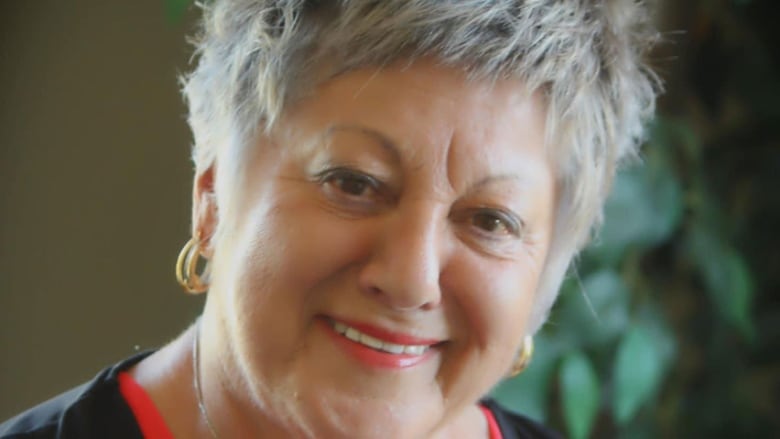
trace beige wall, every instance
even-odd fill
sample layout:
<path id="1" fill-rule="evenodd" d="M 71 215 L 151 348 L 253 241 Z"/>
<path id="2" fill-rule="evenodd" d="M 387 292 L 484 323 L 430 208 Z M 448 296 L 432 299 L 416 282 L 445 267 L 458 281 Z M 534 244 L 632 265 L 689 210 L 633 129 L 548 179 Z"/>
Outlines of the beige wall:
<path id="1" fill-rule="evenodd" d="M 197 315 L 202 299 L 184 296 L 172 276 L 175 256 L 188 235 L 190 165 L 188 159 L 189 133 L 184 120 L 185 111 L 177 90 L 176 74 L 184 70 L 190 53 L 183 39 L 190 24 L 168 22 L 162 0 L 109 1 L 91 0 L 0 0 L 0 420 L 30 405 L 85 380 L 106 365 L 133 353 L 135 345 L 143 349 L 159 346 L 182 330 Z"/>

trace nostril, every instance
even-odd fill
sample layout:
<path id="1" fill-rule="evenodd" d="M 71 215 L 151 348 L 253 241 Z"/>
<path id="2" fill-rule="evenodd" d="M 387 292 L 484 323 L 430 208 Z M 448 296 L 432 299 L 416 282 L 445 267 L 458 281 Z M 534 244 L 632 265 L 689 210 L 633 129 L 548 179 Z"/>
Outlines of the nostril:
<path id="1" fill-rule="evenodd" d="M 435 308 L 440 304 L 440 300 L 433 300 L 426 302 L 419 308 L 425 311 L 427 311 L 431 310 Z"/>
<path id="2" fill-rule="evenodd" d="M 398 310 L 408 310 L 415 309 L 427 311 L 435 308 L 439 305 L 438 294 L 435 299 L 430 292 L 426 292 L 426 289 L 415 288 L 411 289 L 406 286 L 392 285 L 388 290 L 375 285 L 364 285 L 362 289 L 365 294 L 388 307 Z"/>
<path id="3" fill-rule="evenodd" d="M 369 286 L 367 290 L 369 291 L 367 292 L 373 296 L 379 296 L 383 295 L 383 291 L 379 288 L 375 286 Z"/>
<path id="4" fill-rule="evenodd" d="M 409 234 L 397 234 L 380 241 L 364 265 L 358 268 L 358 285 L 364 296 L 393 309 L 400 310 L 431 310 L 439 306 L 440 298 L 439 273 L 441 258 L 431 251 L 431 245 L 421 245 L 420 239 L 401 239 Z"/>

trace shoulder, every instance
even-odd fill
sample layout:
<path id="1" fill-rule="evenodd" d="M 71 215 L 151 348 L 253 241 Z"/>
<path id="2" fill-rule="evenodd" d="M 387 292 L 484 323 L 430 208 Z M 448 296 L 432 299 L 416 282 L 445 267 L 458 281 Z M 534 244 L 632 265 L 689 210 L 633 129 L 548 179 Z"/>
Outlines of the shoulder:
<path id="1" fill-rule="evenodd" d="M 494 416 L 504 439 L 560 439 L 563 437 L 558 433 L 525 416 L 509 411 L 492 398 L 486 398 L 481 401 L 482 405 L 490 410 Z"/>
<path id="2" fill-rule="evenodd" d="M 79 438 L 140 438 L 141 436 L 133 415 L 120 393 L 117 380 L 118 373 L 130 367 L 150 353 L 142 353 L 103 370 L 92 380 L 57 396 L 30 409 L 0 424 L 0 439 L 45 439 L 54 438 L 58 439 Z"/>

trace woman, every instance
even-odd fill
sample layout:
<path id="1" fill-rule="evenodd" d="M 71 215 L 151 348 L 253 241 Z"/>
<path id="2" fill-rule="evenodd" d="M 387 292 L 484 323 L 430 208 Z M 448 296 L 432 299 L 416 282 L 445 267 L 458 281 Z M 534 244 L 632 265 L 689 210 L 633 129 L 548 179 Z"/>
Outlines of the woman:
<path id="1" fill-rule="evenodd" d="M 183 286 L 193 293 L 209 292 L 201 319 L 173 342 L 151 354 L 138 355 L 102 372 L 95 380 L 0 425 L 2 437 L 334 437 L 426 438 L 431 437 L 551 437 L 555 434 L 520 416 L 508 413 L 484 396 L 503 378 L 522 369 L 530 359 L 532 336 L 546 318 L 568 265 L 597 223 L 617 162 L 634 154 L 645 122 L 652 114 L 656 83 L 640 61 L 655 36 L 640 5 L 632 1 L 299 1 L 217 0 L 204 7 L 203 31 L 197 42 L 198 65 L 184 81 L 194 139 L 193 237 L 183 249 L 176 271 Z M 197 274 L 200 258 L 207 260 L 207 271 Z"/>

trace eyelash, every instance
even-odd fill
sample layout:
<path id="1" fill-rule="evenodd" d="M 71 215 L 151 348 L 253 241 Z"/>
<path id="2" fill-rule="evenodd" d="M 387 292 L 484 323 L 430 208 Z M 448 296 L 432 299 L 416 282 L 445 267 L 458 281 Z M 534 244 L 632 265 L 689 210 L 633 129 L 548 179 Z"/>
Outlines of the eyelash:
<path id="1" fill-rule="evenodd" d="M 494 239 L 504 236 L 509 235 L 516 237 L 521 237 L 525 229 L 525 223 L 513 214 L 500 209 L 484 207 L 485 208 L 477 208 L 469 209 L 463 214 L 464 218 L 469 224 L 477 229 L 478 233 Z M 498 221 L 505 232 L 496 232 L 492 230 L 488 230 L 477 223 L 480 218 L 487 219 L 494 221 Z"/>
<path id="2" fill-rule="evenodd" d="M 338 192 L 332 195 L 362 207 L 369 205 L 373 206 L 381 197 L 386 196 L 383 183 L 374 177 L 360 171 L 347 167 L 340 166 L 325 170 L 315 175 L 315 180 L 323 187 L 330 185 Z M 487 207 L 478 207 L 464 210 L 454 216 L 455 220 L 473 227 L 480 235 L 489 239 L 497 240 L 507 236 L 520 237 L 525 233 L 526 226 L 524 221 L 511 212 L 499 208 Z M 477 224 L 480 218 L 499 222 L 504 231 L 500 232 L 491 231 Z M 356 183 L 360 185 L 360 193 L 356 194 L 344 189 L 344 183 Z M 365 194 L 370 190 L 373 194 Z"/>
<path id="3" fill-rule="evenodd" d="M 340 195 L 354 200 L 366 197 L 364 193 L 366 189 L 373 191 L 375 194 L 379 194 L 382 189 L 382 183 L 374 177 L 353 169 L 344 167 L 335 167 L 319 173 L 314 177 L 321 186 L 330 185 L 336 187 Z M 360 189 L 360 193 L 352 193 L 348 190 L 344 190 L 344 183 L 355 183 L 362 185 Z"/>

